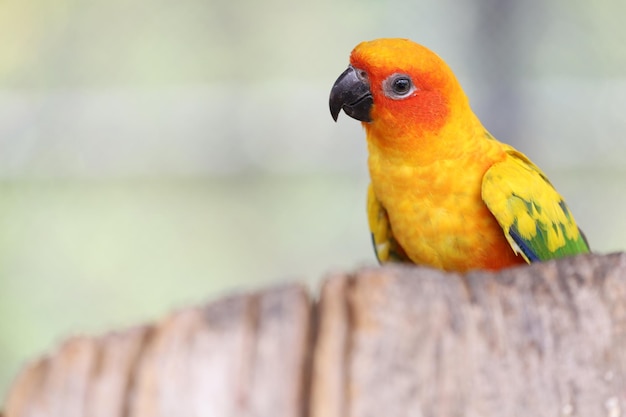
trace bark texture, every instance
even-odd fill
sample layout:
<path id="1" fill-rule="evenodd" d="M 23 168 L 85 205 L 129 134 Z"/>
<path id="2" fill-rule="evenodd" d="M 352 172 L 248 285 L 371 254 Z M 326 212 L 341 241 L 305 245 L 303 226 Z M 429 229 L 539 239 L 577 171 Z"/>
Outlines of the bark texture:
<path id="1" fill-rule="evenodd" d="M 409 266 L 372 267 L 326 278 L 317 301 L 302 285 L 294 284 L 228 298 L 176 312 L 160 322 L 98 337 L 75 337 L 21 371 L 5 402 L 4 417 L 49 416 L 167 417 L 242 416 L 302 417 L 437 416 L 618 416 L 626 414 L 626 266 L 626 254 L 584 256 L 512 269 L 496 273 L 478 272 L 462 275 Z"/>

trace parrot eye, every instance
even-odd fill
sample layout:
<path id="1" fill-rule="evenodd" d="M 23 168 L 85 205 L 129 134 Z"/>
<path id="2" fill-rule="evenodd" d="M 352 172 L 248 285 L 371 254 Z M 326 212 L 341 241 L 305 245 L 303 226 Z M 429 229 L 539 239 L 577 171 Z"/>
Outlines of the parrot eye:
<path id="1" fill-rule="evenodd" d="M 390 98 L 398 100 L 404 98 L 408 96 L 415 91 L 415 87 L 411 79 L 408 75 L 402 74 L 394 74 L 389 77 L 383 82 L 383 89 L 386 96 Z"/>
<path id="2" fill-rule="evenodd" d="M 411 83 L 409 79 L 407 78 L 398 78 L 393 82 L 392 87 L 395 93 L 400 94 L 398 95 L 403 95 L 409 92 L 411 87 Z"/>

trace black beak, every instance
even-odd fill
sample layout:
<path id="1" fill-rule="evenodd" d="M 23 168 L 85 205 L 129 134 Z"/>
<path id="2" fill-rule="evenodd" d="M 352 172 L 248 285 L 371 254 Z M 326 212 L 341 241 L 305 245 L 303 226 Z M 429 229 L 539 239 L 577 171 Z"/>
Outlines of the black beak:
<path id="1" fill-rule="evenodd" d="M 329 99 L 330 111 L 333 118 L 336 122 L 341 109 L 349 116 L 355 119 L 365 122 L 371 122 L 370 112 L 373 102 L 370 87 L 367 78 L 360 76 L 359 71 L 350 65 L 337 79 L 331 90 Z"/>

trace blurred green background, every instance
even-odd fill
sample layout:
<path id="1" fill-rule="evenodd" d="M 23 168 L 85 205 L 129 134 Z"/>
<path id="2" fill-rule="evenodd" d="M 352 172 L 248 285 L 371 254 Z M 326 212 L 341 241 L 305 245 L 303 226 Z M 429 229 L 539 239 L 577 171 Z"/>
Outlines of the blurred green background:
<path id="1" fill-rule="evenodd" d="M 496 137 L 521 149 L 540 165 L 565 197 L 596 251 L 605 252 L 626 248 L 626 188 L 626 30 L 623 24 L 626 2 L 475 0 L 464 2 L 321 0 L 314 2 L 232 0 L 91 0 L 3 0 L 0 4 L 0 318 L 0 397 L 22 364 L 74 333 L 95 333 L 154 319 L 172 310 L 229 292 L 295 279 L 316 283 L 327 272 L 374 262 L 364 212 L 367 177 L 365 145 L 360 125 L 343 115 L 335 125 L 328 112 L 327 98 L 331 85 L 347 64 L 348 53 L 359 41 L 381 37 L 409 37 L 437 51 L 455 70 L 479 116 Z"/>

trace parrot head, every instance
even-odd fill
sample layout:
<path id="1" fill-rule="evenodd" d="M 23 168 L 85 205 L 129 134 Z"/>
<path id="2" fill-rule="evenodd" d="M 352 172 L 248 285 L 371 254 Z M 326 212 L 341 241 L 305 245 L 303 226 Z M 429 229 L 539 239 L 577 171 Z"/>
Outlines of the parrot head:
<path id="1" fill-rule="evenodd" d="M 362 122 L 367 131 L 374 130 L 385 133 L 387 137 L 398 137 L 402 131 L 421 132 L 436 132 L 452 118 L 451 114 L 455 112 L 464 113 L 469 107 L 468 101 L 454 74 L 443 60 L 430 50 L 407 39 L 384 38 L 361 43 L 355 47 L 350 56 L 350 65 L 338 78 L 332 88 L 329 101 L 331 115 L 336 122 L 341 109 L 349 116 Z"/>

